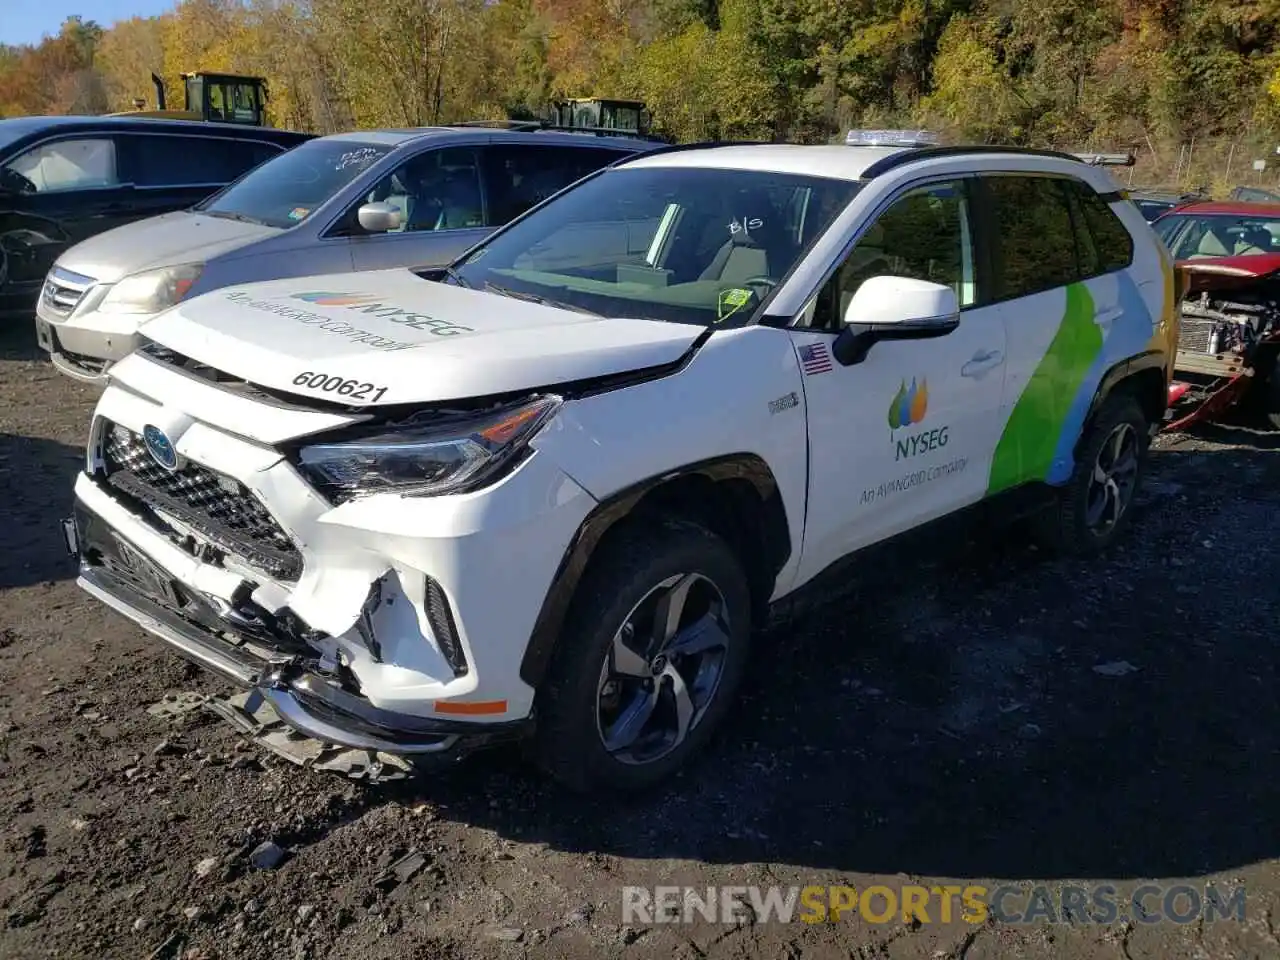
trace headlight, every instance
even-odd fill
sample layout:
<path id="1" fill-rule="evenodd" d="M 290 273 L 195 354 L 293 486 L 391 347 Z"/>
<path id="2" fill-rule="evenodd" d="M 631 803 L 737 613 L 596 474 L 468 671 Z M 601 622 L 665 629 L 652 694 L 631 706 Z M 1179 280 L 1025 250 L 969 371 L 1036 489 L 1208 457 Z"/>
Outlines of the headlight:
<path id="1" fill-rule="evenodd" d="M 297 466 L 325 496 L 337 503 L 384 492 L 412 496 L 438 495 L 471 487 L 490 478 L 526 448 L 526 444 L 554 414 L 563 401 L 558 397 L 548 396 L 480 414 L 450 417 L 352 441 L 312 445 L 300 449 Z"/>
<path id="2" fill-rule="evenodd" d="M 156 314 L 172 306 L 185 296 L 202 272 L 203 264 L 186 264 L 147 271 L 126 277 L 112 286 L 98 309 L 103 312 L 129 314 Z"/>

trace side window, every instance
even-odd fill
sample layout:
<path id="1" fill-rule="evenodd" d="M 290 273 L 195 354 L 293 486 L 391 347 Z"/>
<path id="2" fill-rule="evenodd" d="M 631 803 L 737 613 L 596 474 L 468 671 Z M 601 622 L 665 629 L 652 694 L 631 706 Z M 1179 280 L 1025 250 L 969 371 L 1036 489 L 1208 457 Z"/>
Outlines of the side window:
<path id="1" fill-rule="evenodd" d="M 484 211 L 476 152 L 470 148 L 444 148 L 426 151 L 408 159 L 380 181 L 356 203 L 356 208 L 364 203 L 378 201 L 390 203 L 401 211 L 402 224 L 397 232 L 416 232 L 471 228 L 484 226 Z M 355 207 L 347 215 L 355 223 Z"/>
<path id="2" fill-rule="evenodd" d="M 121 137 L 121 166 L 126 180 L 140 187 L 166 187 L 222 185 L 232 182 L 253 167 L 279 153 L 267 144 L 209 137 L 160 136 L 138 134 Z"/>
<path id="3" fill-rule="evenodd" d="M 115 141 L 106 138 L 64 139 L 39 146 L 10 161 L 6 168 L 30 182 L 37 193 L 103 188 L 119 185 L 121 181 L 117 171 Z"/>
<path id="4" fill-rule="evenodd" d="M 1071 283 L 1079 278 L 1074 229 L 1066 193 L 1059 178 L 1027 176 L 991 176 L 983 178 L 994 203 L 993 226 L 999 266 L 995 299 L 1002 300 L 1025 296 Z"/>
<path id="5" fill-rule="evenodd" d="M 488 226 L 501 226 L 558 191 L 595 170 L 628 155 L 622 152 L 607 149 L 526 144 L 505 144 L 484 148 L 485 180 L 489 202 Z"/>
<path id="6" fill-rule="evenodd" d="M 1097 258 L 1097 273 L 1107 273 L 1122 269 L 1131 264 L 1134 252 L 1133 238 L 1123 223 L 1106 202 L 1087 184 L 1077 181 L 1070 181 L 1070 190 L 1076 200 L 1075 208 L 1080 214 Z M 1087 265 L 1082 261 L 1082 269 Z M 1092 271 L 1085 276 L 1093 276 Z"/>
<path id="7" fill-rule="evenodd" d="M 975 305 L 977 293 L 967 187 L 961 180 L 918 187 L 902 195 L 866 230 L 819 295 L 812 324 L 823 329 L 836 330 L 842 326 L 847 308 L 858 288 L 871 277 L 883 275 L 907 277 L 952 286 L 962 307 Z"/>

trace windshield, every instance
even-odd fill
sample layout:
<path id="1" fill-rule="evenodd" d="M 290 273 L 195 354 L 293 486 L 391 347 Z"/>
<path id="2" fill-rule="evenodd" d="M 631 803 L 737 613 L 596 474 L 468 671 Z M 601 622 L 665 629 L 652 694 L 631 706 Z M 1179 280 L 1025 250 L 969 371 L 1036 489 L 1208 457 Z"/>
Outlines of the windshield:
<path id="1" fill-rule="evenodd" d="M 1153 228 L 1176 260 L 1233 257 L 1280 253 L 1280 218 L 1230 215 L 1193 216 L 1189 215 L 1169 215 L 1153 224 Z"/>
<path id="2" fill-rule="evenodd" d="M 452 275 L 462 284 L 518 297 L 540 299 L 610 317 L 636 317 L 703 324 L 718 323 L 732 314 L 749 315 L 799 260 L 810 243 L 823 232 L 859 189 L 857 182 L 755 171 L 675 167 L 620 167 L 587 180 L 478 248 Z"/>
<path id="3" fill-rule="evenodd" d="M 1174 207 L 1175 203 L 1171 201 L 1143 200 L 1139 199 L 1134 201 L 1139 210 L 1147 221 L 1152 221 Z"/>
<path id="4" fill-rule="evenodd" d="M 301 222 L 365 170 L 390 151 L 389 146 L 346 141 L 314 140 L 300 145 L 260 165 L 218 194 L 197 205 L 195 209 L 208 214 L 231 217 L 283 228 L 291 227 Z"/>

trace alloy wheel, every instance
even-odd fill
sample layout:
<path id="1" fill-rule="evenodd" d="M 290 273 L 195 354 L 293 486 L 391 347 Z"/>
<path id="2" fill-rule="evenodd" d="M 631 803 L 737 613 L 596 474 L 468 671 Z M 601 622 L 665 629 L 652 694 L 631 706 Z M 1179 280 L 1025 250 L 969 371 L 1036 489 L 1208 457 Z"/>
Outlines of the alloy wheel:
<path id="1" fill-rule="evenodd" d="M 1125 422 L 1116 425 L 1100 447 L 1093 466 L 1086 495 L 1085 523 L 1089 530 L 1100 536 L 1104 535 L 1117 525 L 1129 507 L 1137 482 L 1140 451 L 1138 434 L 1132 424 Z"/>
<path id="2" fill-rule="evenodd" d="M 681 745 L 705 715 L 719 688 L 732 636 L 723 592 L 708 578 L 699 574 L 679 574 L 663 580 L 633 607 L 614 636 L 601 668 L 596 699 L 597 729 L 606 751 L 620 763 L 645 764 L 660 760 Z"/>

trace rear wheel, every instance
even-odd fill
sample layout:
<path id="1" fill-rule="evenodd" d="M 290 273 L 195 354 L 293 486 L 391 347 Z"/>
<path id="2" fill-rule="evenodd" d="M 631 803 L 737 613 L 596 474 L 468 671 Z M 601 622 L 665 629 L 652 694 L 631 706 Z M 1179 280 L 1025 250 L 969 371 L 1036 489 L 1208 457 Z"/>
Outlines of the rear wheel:
<path id="1" fill-rule="evenodd" d="M 1258 406 L 1272 428 L 1280 430 L 1280 351 L 1275 351 L 1260 360 L 1258 372 L 1260 381 L 1256 386 L 1256 394 Z"/>
<path id="2" fill-rule="evenodd" d="M 1043 539 L 1053 548 L 1065 554 L 1087 555 L 1106 549 L 1119 537 L 1130 520 L 1132 503 L 1140 486 L 1149 444 L 1149 424 L 1134 397 L 1122 394 L 1107 400 L 1088 428 L 1072 477 L 1058 494 L 1055 504 L 1041 519 L 1040 530 Z"/>
<path id="3" fill-rule="evenodd" d="M 750 633 L 750 604 L 746 578 L 734 553 L 718 536 L 685 521 L 662 520 L 623 532 L 604 546 L 583 579 L 539 697 L 536 749 L 541 767 L 575 790 L 638 791 L 659 783 L 685 764 L 707 742 L 729 708 L 746 666 Z"/>

